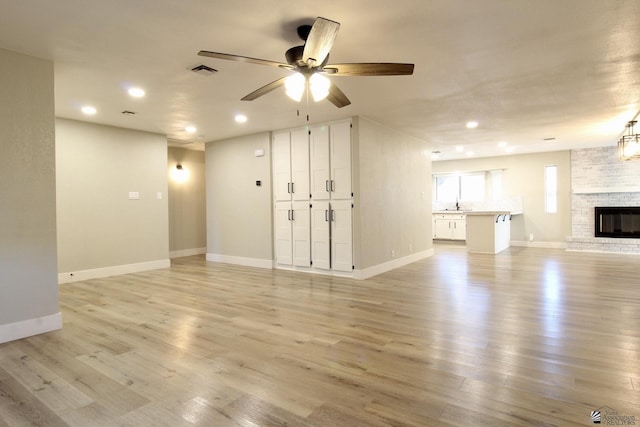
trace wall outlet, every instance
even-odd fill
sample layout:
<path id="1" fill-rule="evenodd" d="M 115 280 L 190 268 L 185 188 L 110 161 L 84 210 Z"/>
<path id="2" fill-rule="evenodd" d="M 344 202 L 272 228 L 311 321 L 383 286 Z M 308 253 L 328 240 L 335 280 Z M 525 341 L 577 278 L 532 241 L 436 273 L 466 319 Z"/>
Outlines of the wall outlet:
<path id="1" fill-rule="evenodd" d="M 412 253 L 413 252 L 412 245 L 413 244 L 409 244 L 409 252 Z"/>
<path id="2" fill-rule="evenodd" d="M 395 257 L 395 251 L 393 248 L 391 251 L 391 256 L 394 257 Z"/>

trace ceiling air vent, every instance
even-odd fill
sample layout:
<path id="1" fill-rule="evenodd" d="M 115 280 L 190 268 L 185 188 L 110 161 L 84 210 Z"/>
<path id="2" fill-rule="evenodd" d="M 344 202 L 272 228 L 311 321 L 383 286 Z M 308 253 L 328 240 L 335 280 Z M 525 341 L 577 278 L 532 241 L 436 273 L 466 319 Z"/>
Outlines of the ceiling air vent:
<path id="1" fill-rule="evenodd" d="M 122 111 L 122 114 L 125 115 L 135 115 L 136 113 L 132 111 L 126 110 Z"/>
<path id="2" fill-rule="evenodd" d="M 195 73 L 207 76 L 211 75 L 217 72 L 217 70 L 207 66 L 203 64 L 201 64 L 191 68 L 191 71 L 195 72 Z"/>

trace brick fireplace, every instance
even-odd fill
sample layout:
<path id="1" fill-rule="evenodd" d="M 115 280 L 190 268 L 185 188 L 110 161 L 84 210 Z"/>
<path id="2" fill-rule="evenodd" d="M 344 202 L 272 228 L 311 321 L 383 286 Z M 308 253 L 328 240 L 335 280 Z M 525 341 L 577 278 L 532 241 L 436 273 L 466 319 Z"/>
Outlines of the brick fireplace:
<path id="1" fill-rule="evenodd" d="M 640 160 L 622 162 L 617 160 L 616 150 L 614 146 L 575 150 L 571 150 L 572 193 L 571 197 L 572 235 L 567 238 L 567 250 L 627 253 L 640 254 L 640 238 L 630 238 L 596 237 L 594 226 L 596 218 L 595 213 L 595 207 L 635 207 L 640 206 Z"/>

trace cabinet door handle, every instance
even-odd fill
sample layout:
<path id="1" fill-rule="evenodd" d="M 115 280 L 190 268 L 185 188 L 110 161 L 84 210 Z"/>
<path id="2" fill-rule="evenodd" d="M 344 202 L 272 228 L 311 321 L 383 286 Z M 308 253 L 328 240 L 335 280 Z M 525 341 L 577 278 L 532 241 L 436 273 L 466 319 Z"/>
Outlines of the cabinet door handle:
<path id="1" fill-rule="evenodd" d="M 291 191 L 291 183 L 287 183 L 287 191 L 290 195 Z"/>
<path id="2" fill-rule="evenodd" d="M 291 192 L 292 194 L 295 193 L 294 188 L 294 184 L 292 181 L 291 186 Z"/>
<path id="3" fill-rule="evenodd" d="M 291 210 L 286 211 L 288 212 L 288 219 L 290 222 L 291 218 Z"/>
<path id="4" fill-rule="evenodd" d="M 325 183 L 325 189 L 328 193 L 330 191 L 329 186 L 329 180 L 326 180 Z"/>
<path id="5" fill-rule="evenodd" d="M 335 222 L 335 210 L 331 210 L 330 213 L 331 211 L 331 221 Z"/>
<path id="6" fill-rule="evenodd" d="M 295 217 L 294 215 L 295 211 L 293 210 L 291 210 L 291 220 L 294 221 L 295 221 Z"/>
<path id="7" fill-rule="evenodd" d="M 329 221 L 328 214 L 328 210 L 325 210 L 325 221 L 327 222 Z"/>
<path id="8" fill-rule="evenodd" d="M 335 192 L 335 181 L 333 180 L 331 180 L 331 191 L 334 192 Z"/>

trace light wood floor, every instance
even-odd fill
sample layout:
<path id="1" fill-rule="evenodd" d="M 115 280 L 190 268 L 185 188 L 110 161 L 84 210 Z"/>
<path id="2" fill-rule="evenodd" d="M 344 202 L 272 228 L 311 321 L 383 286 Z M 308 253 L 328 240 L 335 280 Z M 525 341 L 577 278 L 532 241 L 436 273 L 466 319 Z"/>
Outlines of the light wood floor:
<path id="1" fill-rule="evenodd" d="M 497 255 L 471 255 L 458 245 L 437 245 L 434 257 L 364 281 L 282 271 L 257 269 L 205 262 L 203 257 L 177 258 L 169 269 L 61 285 L 60 298 L 65 328 L 55 332 L 0 345 L 0 426 L 122 426 L 280 426 L 494 426 L 517 425 L 554 426 L 591 425 L 590 411 L 606 406 L 640 421 L 640 258 L 515 247 Z"/>

